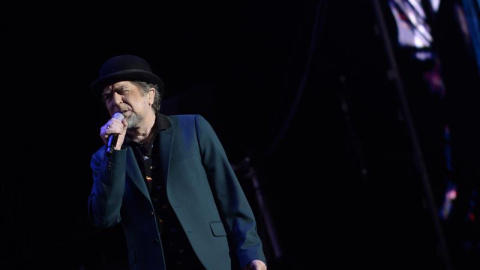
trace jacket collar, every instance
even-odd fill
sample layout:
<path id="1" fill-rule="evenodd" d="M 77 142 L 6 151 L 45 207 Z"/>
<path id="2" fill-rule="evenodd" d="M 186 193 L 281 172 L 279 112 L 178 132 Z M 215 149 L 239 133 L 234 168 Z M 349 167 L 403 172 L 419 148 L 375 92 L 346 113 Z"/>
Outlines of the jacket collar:
<path id="1" fill-rule="evenodd" d="M 171 127 L 171 123 L 166 115 L 165 115 L 161 113 L 157 113 L 156 115 L 155 124 L 156 128 L 158 131 L 162 131 L 166 130 Z M 133 140 L 127 135 L 125 138 L 125 143 L 128 144 L 132 142 Z M 153 131 L 151 132 L 155 132 L 157 131 Z"/>

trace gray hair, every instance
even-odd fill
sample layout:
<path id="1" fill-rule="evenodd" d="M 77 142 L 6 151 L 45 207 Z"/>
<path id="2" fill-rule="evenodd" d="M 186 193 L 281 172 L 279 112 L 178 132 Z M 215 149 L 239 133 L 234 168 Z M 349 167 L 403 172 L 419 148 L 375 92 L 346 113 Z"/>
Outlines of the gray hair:
<path id="1" fill-rule="evenodd" d="M 152 110 L 153 108 L 154 112 L 158 112 L 160 109 L 161 105 L 162 95 L 160 94 L 159 87 L 157 84 L 153 84 L 141 81 L 132 81 L 132 83 L 142 89 L 144 93 L 144 95 L 149 92 L 150 89 L 153 88 L 155 89 L 155 93 L 154 100 L 152 106 Z"/>

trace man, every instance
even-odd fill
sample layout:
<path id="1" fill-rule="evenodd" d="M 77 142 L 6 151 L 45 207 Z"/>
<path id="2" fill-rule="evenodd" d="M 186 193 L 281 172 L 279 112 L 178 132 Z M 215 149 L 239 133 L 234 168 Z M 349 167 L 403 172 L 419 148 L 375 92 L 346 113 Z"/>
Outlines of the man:
<path id="1" fill-rule="evenodd" d="M 261 240 L 257 232 L 254 215 L 223 148 L 216 134 L 208 122 L 201 115 L 164 115 L 159 112 L 164 89 L 163 81 L 151 69 L 147 61 L 135 55 L 119 55 L 109 59 L 100 67 L 99 78 L 90 85 L 93 92 L 100 94 L 108 112 L 112 117 L 100 129 L 100 136 L 105 144 L 92 155 L 91 164 L 93 175 L 93 184 L 89 200 L 89 217 L 95 226 L 107 228 L 121 222 L 127 245 L 130 268 L 139 270 L 170 269 L 266 269 L 266 260 Z"/>

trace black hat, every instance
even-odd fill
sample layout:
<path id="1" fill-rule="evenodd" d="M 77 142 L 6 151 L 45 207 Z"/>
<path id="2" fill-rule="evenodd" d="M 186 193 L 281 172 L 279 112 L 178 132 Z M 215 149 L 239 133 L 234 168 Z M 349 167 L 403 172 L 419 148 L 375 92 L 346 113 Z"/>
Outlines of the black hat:
<path id="1" fill-rule="evenodd" d="M 120 55 L 108 59 L 101 67 L 99 71 L 99 78 L 91 83 L 90 88 L 95 93 L 101 93 L 104 87 L 120 81 L 143 81 L 149 83 L 158 84 L 161 95 L 163 96 L 164 92 L 164 86 L 163 82 L 156 74 L 152 73 L 149 63 L 140 57 L 133 55 Z"/>

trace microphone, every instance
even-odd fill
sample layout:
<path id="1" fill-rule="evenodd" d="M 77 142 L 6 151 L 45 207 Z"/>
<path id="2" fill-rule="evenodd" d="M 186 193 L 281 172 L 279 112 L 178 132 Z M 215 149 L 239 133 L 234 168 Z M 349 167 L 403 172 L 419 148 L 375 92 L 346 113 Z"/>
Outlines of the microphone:
<path id="1" fill-rule="evenodd" d="M 113 153 L 115 145 L 116 145 L 118 137 L 118 134 L 110 134 L 108 138 L 106 153 L 109 156 Z M 118 112 L 116 112 L 113 116 L 112 118 L 115 119 L 120 120 L 124 119 L 124 115 L 122 113 Z"/>

